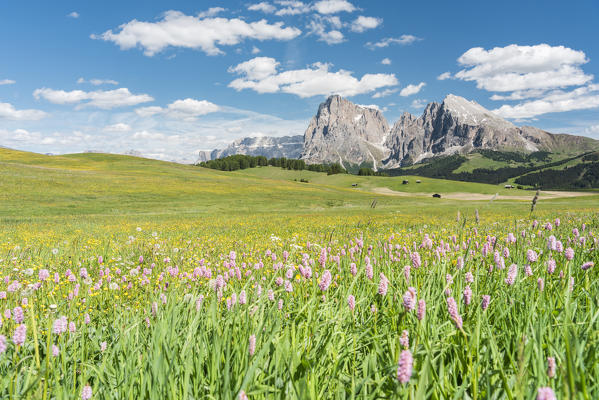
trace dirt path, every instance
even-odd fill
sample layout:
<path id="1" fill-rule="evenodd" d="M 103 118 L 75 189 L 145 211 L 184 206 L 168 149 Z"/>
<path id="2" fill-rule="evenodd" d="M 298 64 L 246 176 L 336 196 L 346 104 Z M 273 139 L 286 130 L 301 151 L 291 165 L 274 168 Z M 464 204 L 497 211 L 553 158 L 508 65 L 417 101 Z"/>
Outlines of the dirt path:
<path id="1" fill-rule="evenodd" d="M 443 199 L 464 200 L 481 201 L 494 199 L 495 200 L 521 200 L 530 201 L 534 196 L 534 192 L 530 190 L 530 194 L 526 196 L 510 195 L 471 193 L 456 192 L 452 193 L 441 193 Z M 374 192 L 380 194 L 407 197 L 431 197 L 433 193 L 413 192 L 405 192 L 395 191 L 386 187 L 378 187 L 371 190 Z M 589 196 L 595 195 L 594 193 L 580 192 L 543 191 L 541 191 L 539 197 L 547 199 L 564 198 L 570 197 Z"/>

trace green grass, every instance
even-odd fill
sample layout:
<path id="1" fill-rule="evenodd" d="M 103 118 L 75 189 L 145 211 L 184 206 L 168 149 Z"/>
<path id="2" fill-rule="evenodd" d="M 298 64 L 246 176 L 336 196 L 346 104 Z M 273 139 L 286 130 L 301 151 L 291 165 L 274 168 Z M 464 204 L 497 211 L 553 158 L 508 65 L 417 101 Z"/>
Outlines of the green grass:
<path id="1" fill-rule="evenodd" d="M 362 177 L 265 168 L 226 172 L 132 157 L 97 154 L 46 156 L 0 149 L 0 271 L 4 310 L 24 307 L 25 321 L 3 317 L 0 332 L 8 347 L 0 355 L 0 399 L 77 399 L 88 384 L 99 399 L 239 399 L 242 391 L 252 399 L 378 399 L 382 398 L 433 399 L 535 399 L 539 387 L 551 386 L 559 398 L 593 399 L 599 397 L 599 316 L 597 266 L 585 271 L 579 267 L 588 260 L 599 264 L 596 248 L 598 196 L 548 200 L 541 197 L 532 215 L 529 201 L 468 201 L 379 195 L 372 190 L 383 187 L 410 193 L 534 193 L 504 190 L 499 186 L 407 177 L 411 183 L 402 186 L 403 177 Z M 404 385 L 396 379 L 403 330 L 410 332 L 408 348 L 414 359 L 412 378 Z M 415 287 L 418 300 L 426 300 L 426 315 L 422 321 L 402 306 L 408 287 Z M 571 262 L 562 253 L 546 249 L 550 234 L 576 250 Z M 444 298 L 454 296 L 464 324 L 460 330 L 450 318 Z M 75 324 L 75 332 L 53 333 L 53 324 L 61 315 Z M 13 334 L 19 323 L 28 327 L 24 346 L 13 344 Z M 513 286 L 504 282 L 511 263 L 520 266 Z M 326 269 L 332 273 L 332 284 L 324 291 L 318 286 Z M 546 357 L 557 359 L 556 377 L 547 376 Z M 217 275 L 230 276 L 220 293 L 214 290 Z M 390 281 L 386 295 L 378 294 L 382 273 Z M 405 273 L 417 250 L 423 264 Z M 483 294 L 491 295 L 491 304 L 485 312 L 479 304 Z M 506 269 L 496 267 L 494 251 L 505 258 Z M 474 295 L 467 306 L 462 296 L 468 284 Z M 529 248 L 540 254 L 537 262 L 526 261 Z M 247 303 L 227 306 L 245 291 Z M 311 266 L 312 277 L 302 277 L 299 266 Z M 256 335 L 256 353 L 249 353 L 249 338 Z M 553 274 L 546 270 L 550 258 L 558 262 Z M 348 308 L 348 295 L 356 296 L 355 311 Z M 40 283 L 39 273 L 47 270 L 50 278 Z M 526 276 L 524 264 L 531 264 L 533 277 Z M 515 233 L 517 242 L 507 243 L 508 233 Z M 537 278 L 544 278 L 544 291 L 538 289 Z M 545 221 L 553 224 L 551 232 L 543 228 Z M 52 356 L 52 346 L 57 346 L 60 354 Z M 586 242 L 574 236 L 575 227 Z M 570 292 L 570 275 L 576 283 Z M 465 267 L 457 268 L 461 256 Z"/>

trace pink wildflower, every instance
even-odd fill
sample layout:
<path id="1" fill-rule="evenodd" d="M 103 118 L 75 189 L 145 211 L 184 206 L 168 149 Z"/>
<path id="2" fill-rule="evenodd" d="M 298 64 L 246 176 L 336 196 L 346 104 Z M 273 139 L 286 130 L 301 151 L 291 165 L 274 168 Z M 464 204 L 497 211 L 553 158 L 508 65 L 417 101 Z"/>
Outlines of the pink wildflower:
<path id="1" fill-rule="evenodd" d="M 405 349 L 407 349 L 409 346 L 409 334 L 408 330 L 403 330 L 400 339 L 400 345 Z"/>
<path id="2" fill-rule="evenodd" d="M 403 350 L 401 353 L 398 365 L 397 374 L 397 378 L 400 383 L 404 384 L 408 383 L 412 375 L 413 359 L 411 352 L 408 350 Z"/>
<path id="3" fill-rule="evenodd" d="M 556 261 L 553 259 L 551 259 L 547 261 L 547 273 L 552 275 L 555 270 L 556 266 Z"/>
<path id="4" fill-rule="evenodd" d="M 348 303 L 348 305 L 351 311 L 353 312 L 355 308 L 355 298 L 354 296 L 350 294 L 347 301 Z"/>
<path id="5" fill-rule="evenodd" d="M 582 264 L 581 269 L 586 271 L 594 266 L 594 262 L 590 262 L 590 261 L 588 262 L 584 262 L 586 263 Z"/>
<path id="6" fill-rule="evenodd" d="M 407 293 L 406 291 L 403 297 L 403 303 L 404 307 L 408 312 L 414 310 L 416 303 L 416 289 L 412 287 L 409 287 Z"/>
<path id="7" fill-rule="evenodd" d="M 462 329 L 463 323 L 461 316 L 459 314 L 456 301 L 453 297 L 449 297 L 446 301 L 447 302 L 448 312 L 452 320 L 453 320 L 455 324 L 458 329 Z"/>
<path id="8" fill-rule="evenodd" d="M 26 339 L 26 325 L 22 324 L 18 325 L 14 332 L 13 336 L 13 340 L 14 344 L 18 346 L 22 346 L 24 343 Z"/>
<path id="9" fill-rule="evenodd" d="M 389 282 L 385 275 L 381 272 L 379 276 L 380 280 L 379 282 L 378 293 L 380 295 L 385 296 L 388 290 L 388 284 Z"/>
<path id="10" fill-rule="evenodd" d="M 321 290 L 322 291 L 326 291 L 329 287 L 331 283 L 332 279 L 331 273 L 328 269 L 323 272 L 321 279 L 318 285 Z"/>
<path id="11" fill-rule="evenodd" d="M 4 335 L 0 335 L 0 354 L 4 353 L 6 351 L 7 347 L 6 338 Z"/>
<path id="12" fill-rule="evenodd" d="M 249 338 L 249 347 L 248 345 L 249 355 L 252 356 L 253 356 L 255 352 L 256 341 L 256 337 L 255 335 L 251 335 Z"/>
<path id="13" fill-rule="evenodd" d="M 82 390 L 81 395 L 81 399 L 83 400 L 87 400 L 91 399 L 92 395 L 92 389 L 90 385 L 88 383 Z"/>
<path id="14" fill-rule="evenodd" d="M 533 263 L 537 261 L 538 257 L 537 253 L 534 250 L 530 249 L 527 252 L 527 258 L 528 262 L 532 264 Z"/>
<path id="15" fill-rule="evenodd" d="M 507 278 L 505 279 L 505 283 L 508 285 L 512 285 L 516 282 L 515 281 L 517 274 L 517 266 L 516 264 L 512 264 L 509 269 Z"/>
<path id="16" fill-rule="evenodd" d="M 52 353 L 53 357 L 58 357 L 58 356 L 60 352 L 60 350 L 58 346 L 56 345 L 52 345 Z"/>
<path id="17" fill-rule="evenodd" d="M 538 278 L 537 282 L 539 291 L 543 291 L 544 289 L 544 280 L 542 278 Z"/>
<path id="18" fill-rule="evenodd" d="M 418 305 L 417 316 L 418 320 L 421 321 L 424 319 L 426 311 L 426 303 L 424 299 L 422 299 L 418 301 Z"/>
<path id="19" fill-rule="evenodd" d="M 471 302 L 472 295 L 472 291 L 469 285 L 467 285 L 464 290 L 463 293 L 464 303 L 468 306 Z"/>
<path id="20" fill-rule="evenodd" d="M 17 306 L 13 310 L 12 316 L 16 324 L 21 324 L 24 320 L 24 313 L 22 308 Z"/>
<path id="21" fill-rule="evenodd" d="M 547 357 L 547 374 L 549 378 L 553 378 L 555 377 L 556 367 L 556 362 L 554 357 Z"/>
<path id="22" fill-rule="evenodd" d="M 571 261 L 574 257 L 575 253 L 573 249 L 570 247 L 569 247 L 565 250 L 564 254 L 565 258 L 569 261 Z"/>
<path id="23" fill-rule="evenodd" d="M 538 389 L 537 400 L 556 400 L 556 397 L 554 391 L 549 387 L 542 387 Z"/>
<path id="24" fill-rule="evenodd" d="M 483 294 L 482 299 L 481 307 L 483 311 L 487 309 L 489 305 L 490 301 L 491 300 L 490 295 L 484 295 Z"/>

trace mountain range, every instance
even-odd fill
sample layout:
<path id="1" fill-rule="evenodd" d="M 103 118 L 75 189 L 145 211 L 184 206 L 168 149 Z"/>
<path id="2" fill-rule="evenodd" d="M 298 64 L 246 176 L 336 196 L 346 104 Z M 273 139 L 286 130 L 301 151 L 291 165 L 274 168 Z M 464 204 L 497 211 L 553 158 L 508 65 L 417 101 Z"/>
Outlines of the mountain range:
<path id="1" fill-rule="evenodd" d="M 337 162 L 343 165 L 368 165 L 374 168 L 395 168 L 412 164 L 436 156 L 470 153 L 482 149 L 528 153 L 542 151 L 570 154 L 578 154 L 599 149 L 599 141 L 586 137 L 563 134 L 553 134 L 531 126 L 519 127 L 491 112 L 475 102 L 450 94 L 441 103 L 433 102 L 426 106 L 422 115 L 418 117 L 406 112 L 391 126 L 380 111 L 374 107 L 358 105 L 337 95 L 329 96 L 319 107 L 303 135 L 280 137 L 254 137 L 239 139 L 224 149 L 199 153 L 200 161 L 224 157 L 233 154 L 260 155 L 271 157 L 302 158 L 308 163 L 330 163 Z"/>

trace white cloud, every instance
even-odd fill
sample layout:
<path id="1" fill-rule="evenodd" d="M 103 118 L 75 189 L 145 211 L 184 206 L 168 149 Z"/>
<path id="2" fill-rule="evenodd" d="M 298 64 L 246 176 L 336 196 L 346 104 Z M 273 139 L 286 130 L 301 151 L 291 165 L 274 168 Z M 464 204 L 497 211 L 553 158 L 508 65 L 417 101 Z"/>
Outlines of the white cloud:
<path id="1" fill-rule="evenodd" d="M 495 101 L 500 100 L 522 100 L 532 98 L 542 97 L 547 91 L 543 89 L 532 89 L 528 90 L 516 91 L 506 95 L 501 95 L 497 94 L 493 95 L 490 99 Z"/>
<path id="2" fill-rule="evenodd" d="M 197 117 L 216 112 L 220 110 L 220 106 L 205 100 L 197 100 L 189 98 L 181 100 L 177 100 L 170 104 L 165 108 L 156 106 L 139 108 L 135 110 L 138 115 L 144 117 L 160 114 L 166 115 L 170 118 L 185 120 L 195 120 Z"/>
<path id="3" fill-rule="evenodd" d="M 258 47 L 254 46 L 253 47 L 251 51 L 252 54 L 257 54 L 261 52 L 261 51 Z"/>
<path id="4" fill-rule="evenodd" d="M 102 109 L 111 109 L 116 107 L 120 107 L 136 105 L 141 103 L 153 101 L 152 97 L 146 94 L 133 94 L 126 88 L 121 88 L 113 90 L 103 91 L 102 90 L 87 92 L 80 90 L 67 91 L 61 90 L 56 90 L 47 88 L 35 89 L 33 94 L 36 99 L 43 98 L 48 101 L 55 104 L 82 104 L 82 106 L 87 106 L 96 107 Z"/>
<path id="5" fill-rule="evenodd" d="M 16 82 L 16 81 L 8 79 L 3 79 L 5 80 L 0 80 L 0 86 L 3 85 L 8 85 L 15 84 Z"/>
<path id="6" fill-rule="evenodd" d="M 385 58 L 381 60 L 381 64 L 386 65 L 391 65 L 392 63 L 390 59 L 389 58 Z"/>
<path id="7" fill-rule="evenodd" d="M 104 129 L 105 131 L 114 132 L 127 132 L 131 130 L 131 126 L 125 123 L 117 123 L 115 124 L 106 126 Z"/>
<path id="8" fill-rule="evenodd" d="M 595 125 L 593 125 L 586 128 L 585 127 L 584 133 L 589 134 L 599 134 L 599 124 Z"/>
<path id="9" fill-rule="evenodd" d="M 139 108 L 135 110 L 136 114 L 140 116 L 141 117 L 147 117 L 163 113 L 163 108 L 158 106 L 148 106 L 150 107 L 145 107 Z"/>
<path id="10" fill-rule="evenodd" d="M 392 44 L 407 45 L 411 44 L 422 39 L 412 35 L 403 34 L 399 38 L 395 38 L 389 37 L 390 38 L 385 38 L 378 42 L 370 42 L 366 43 L 366 47 L 370 48 L 372 50 L 379 48 L 383 48 L 387 47 Z"/>
<path id="11" fill-rule="evenodd" d="M 273 5 L 267 2 L 262 2 L 254 4 L 248 6 L 248 10 L 255 11 L 260 11 L 266 13 L 272 13 L 277 9 Z"/>
<path id="12" fill-rule="evenodd" d="M 265 40 L 290 40 L 300 35 L 301 31 L 294 27 L 284 27 L 282 22 L 271 24 L 264 20 L 248 23 L 238 18 L 231 19 L 223 18 L 201 18 L 193 16 L 189 16 L 177 11 L 167 11 L 162 20 L 155 22 L 146 22 L 133 20 L 120 26 L 117 32 L 109 30 L 100 35 L 92 35 L 92 39 L 99 39 L 114 42 L 123 50 L 138 47 L 144 48 L 144 55 L 151 56 L 171 46 L 198 49 L 209 55 L 217 55 L 223 53 L 217 45 L 224 46 L 236 45 L 246 39 Z"/>
<path id="13" fill-rule="evenodd" d="M 277 71 L 279 63 L 274 59 L 266 57 L 258 57 L 258 60 L 254 59 L 230 68 L 230 72 L 237 72 L 241 77 L 231 82 L 228 86 L 237 90 L 250 89 L 260 93 L 276 93 L 280 92 L 294 94 L 302 98 L 320 95 L 338 94 L 344 96 L 352 96 L 371 92 L 380 88 L 397 85 L 398 81 L 393 74 L 365 74 L 359 79 L 353 76 L 350 71 L 342 70 L 335 72 L 330 71 L 330 64 L 316 63 L 304 69 L 292 70 L 281 72 Z"/>
<path id="14" fill-rule="evenodd" d="M 569 91 L 557 90 L 550 92 L 539 99 L 523 102 L 516 105 L 504 105 L 493 111 L 498 115 L 505 118 L 529 118 L 548 113 L 599 108 L 599 84 L 592 84 Z"/>
<path id="15" fill-rule="evenodd" d="M 416 85 L 412 84 L 407 85 L 406 87 L 401 90 L 400 95 L 401 96 L 405 97 L 419 93 L 421 90 L 426 84 L 425 82 L 420 82 L 420 83 Z"/>
<path id="16" fill-rule="evenodd" d="M 89 83 L 95 86 L 98 86 L 106 84 L 109 85 L 117 85 L 120 83 L 116 81 L 109 79 L 99 79 L 95 78 L 88 81 L 81 77 L 77 81 L 78 85 L 79 84 Z"/>
<path id="17" fill-rule="evenodd" d="M 66 16 L 74 19 L 75 19 L 79 18 L 80 14 L 74 11 L 70 13 Z"/>
<path id="18" fill-rule="evenodd" d="M 382 19 L 373 17 L 360 16 L 352 22 L 351 26 L 351 30 L 355 32 L 363 32 L 369 29 L 373 29 L 377 27 L 382 23 Z"/>
<path id="19" fill-rule="evenodd" d="M 219 7 L 212 7 L 205 11 L 198 14 L 198 17 L 202 19 L 202 18 L 211 17 L 216 15 L 226 10 L 225 8 Z"/>
<path id="20" fill-rule="evenodd" d="M 458 58 L 458 62 L 465 68 L 454 75 L 457 79 L 476 82 L 478 88 L 496 92 L 522 91 L 533 89 L 552 89 L 583 85 L 592 80 L 593 76 L 584 73 L 579 66 L 589 61 L 584 52 L 575 50 L 562 46 L 551 46 L 547 44 L 542 44 L 531 46 L 521 46 L 513 44 L 505 47 L 498 47 L 488 50 L 478 47 L 470 49 Z"/>
<path id="21" fill-rule="evenodd" d="M 397 92 L 400 89 L 396 88 L 390 88 L 379 92 L 377 92 L 371 97 L 376 98 L 380 98 L 385 97 Z"/>
<path id="22" fill-rule="evenodd" d="M 427 105 L 427 100 L 425 99 L 414 99 L 411 104 L 411 108 L 416 109 L 421 109 Z"/>
<path id="23" fill-rule="evenodd" d="M 4 103 L 0 102 L 0 119 L 4 119 L 20 121 L 33 120 L 39 120 L 49 115 L 41 110 L 29 109 L 17 110 L 12 104 L 8 103 Z"/>
<path id="24" fill-rule="evenodd" d="M 274 59 L 269 57 L 256 57 L 247 61 L 246 61 L 228 69 L 229 73 L 235 73 L 239 75 L 244 75 L 246 79 L 253 80 L 262 80 L 276 74 L 277 67 L 281 64 Z"/>
<path id="25" fill-rule="evenodd" d="M 344 37 L 343 33 L 336 29 L 334 29 L 327 31 L 326 23 L 328 23 L 338 28 L 340 27 L 341 23 L 338 17 L 334 17 L 324 18 L 316 16 L 307 26 L 309 34 L 313 34 L 319 37 L 318 41 L 323 41 L 330 45 L 340 43 L 344 41 Z"/>
<path id="26" fill-rule="evenodd" d="M 280 0 L 275 2 L 284 8 L 279 9 L 275 14 L 279 16 L 292 15 L 296 15 L 306 13 L 310 11 L 310 6 L 300 1 L 292 0 Z"/>
<path id="27" fill-rule="evenodd" d="M 355 6 L 349 2 L 345 0 L 321 0 L 314 3 L 314 8 L 318 13 L 323 14 L 332 14 L 342 12 L 352 12 L 356 10 Z"/>
<path id="28" fill-rule="evenodd" d="M 449 72 L 445 72 L 441 74 L 437 77 L 437 79 L 442 81 L 443 80 L 447 80 L 452 78 L 452 74 Z"/>

